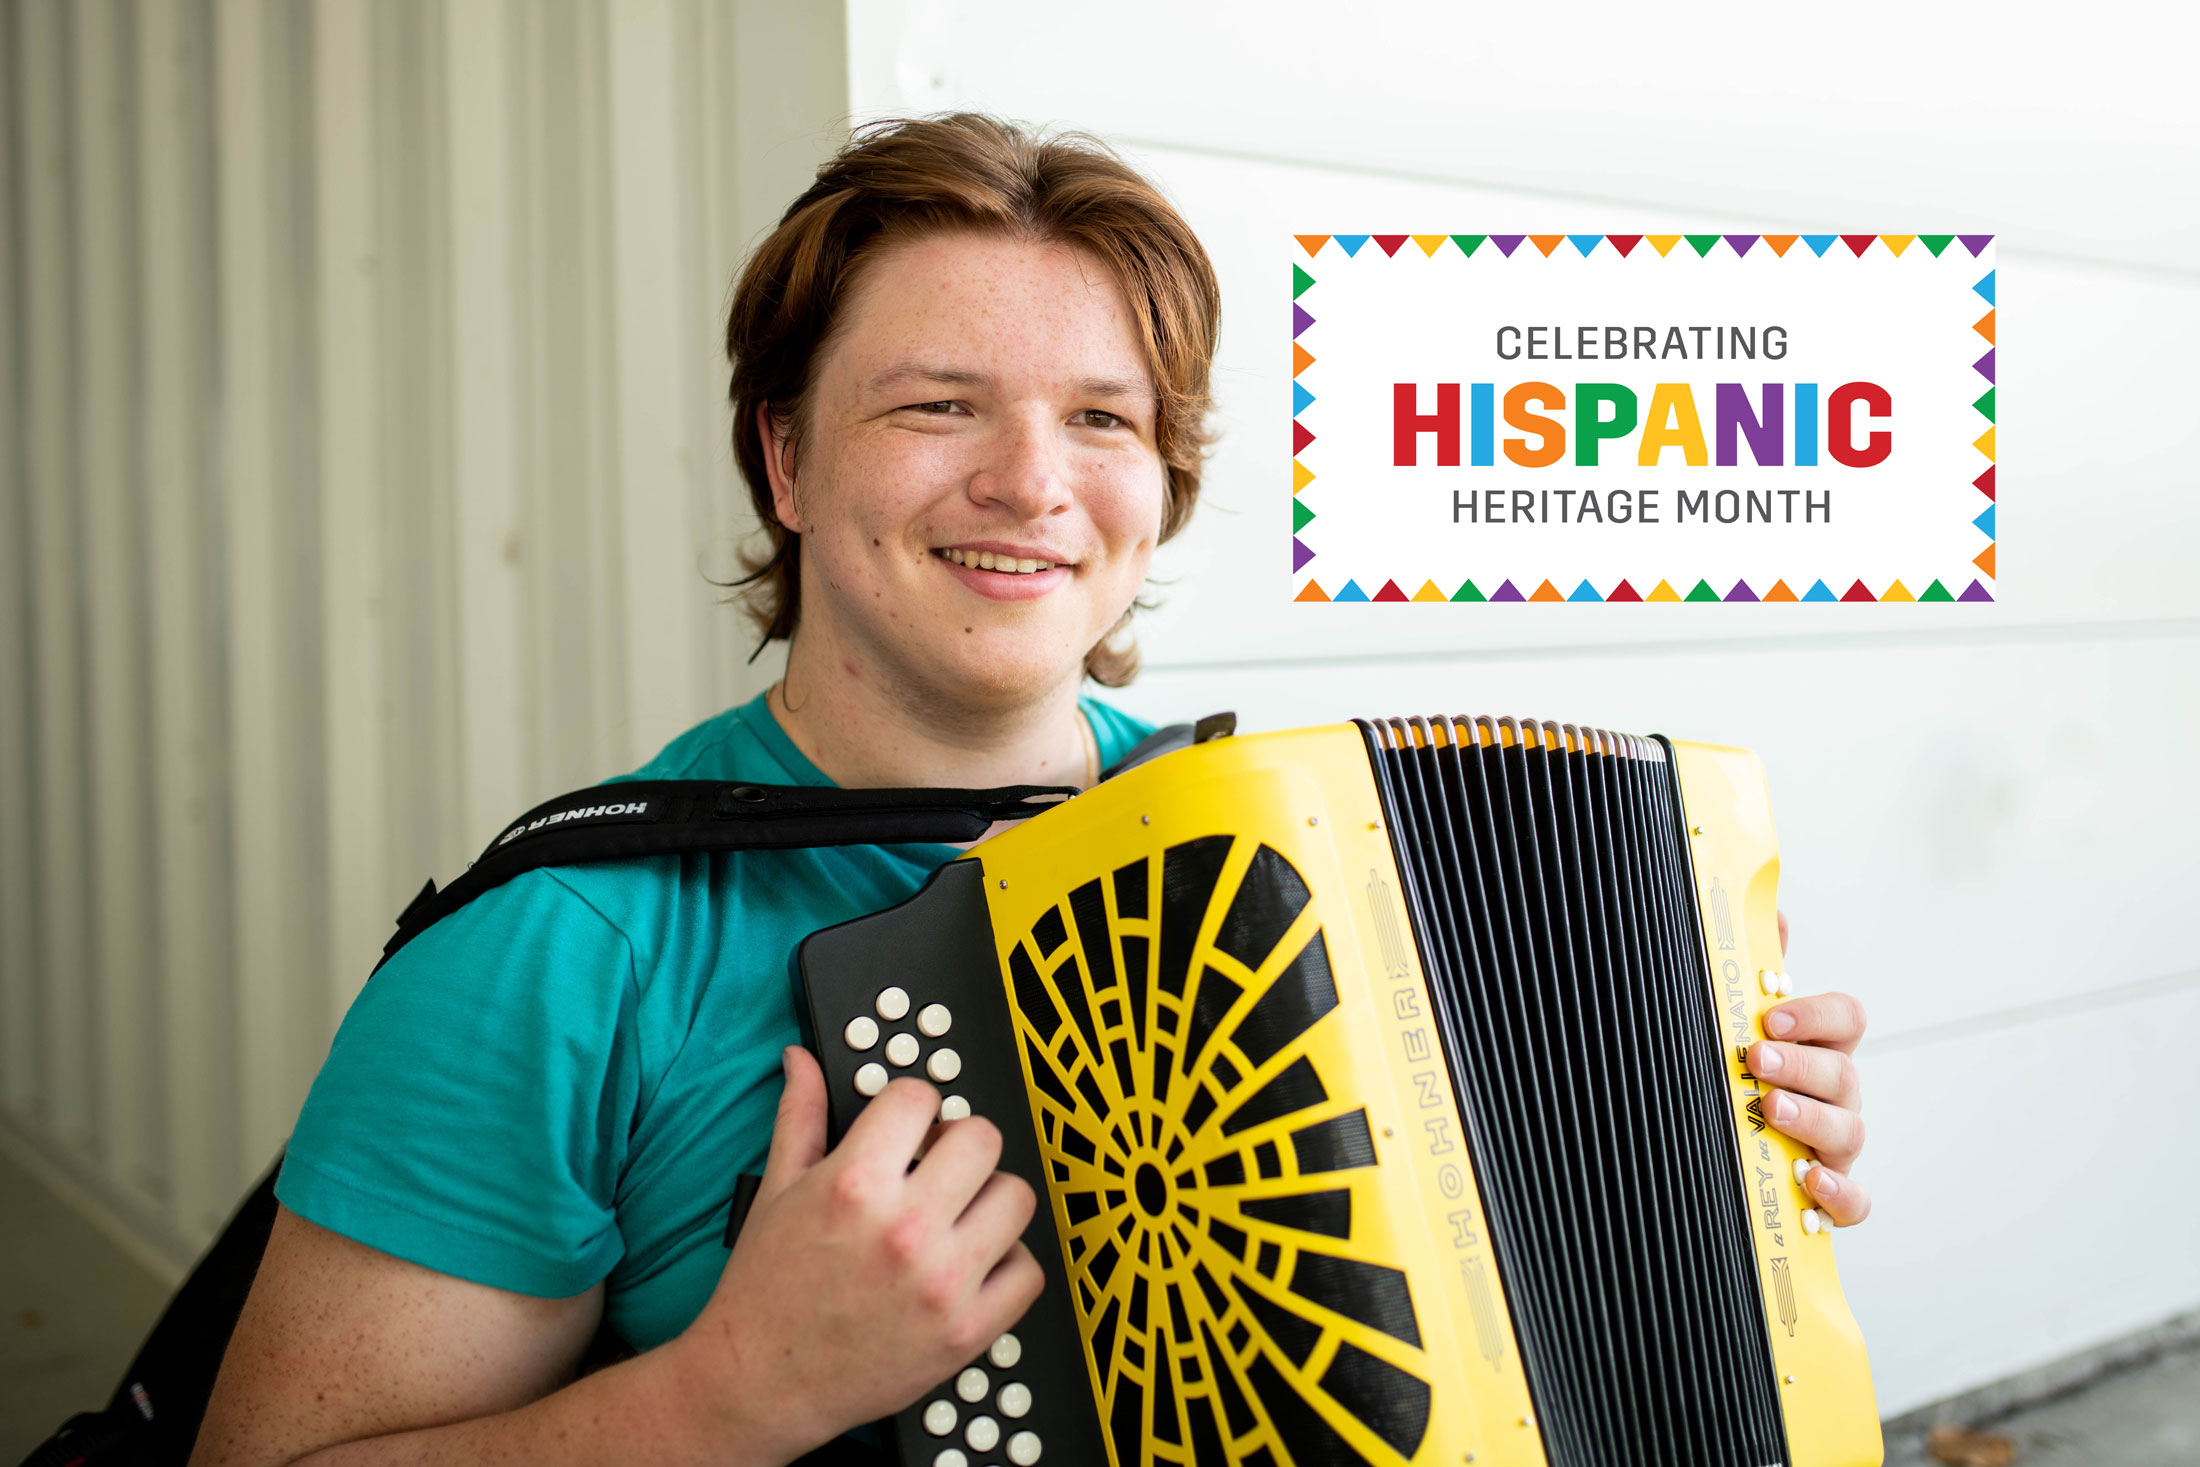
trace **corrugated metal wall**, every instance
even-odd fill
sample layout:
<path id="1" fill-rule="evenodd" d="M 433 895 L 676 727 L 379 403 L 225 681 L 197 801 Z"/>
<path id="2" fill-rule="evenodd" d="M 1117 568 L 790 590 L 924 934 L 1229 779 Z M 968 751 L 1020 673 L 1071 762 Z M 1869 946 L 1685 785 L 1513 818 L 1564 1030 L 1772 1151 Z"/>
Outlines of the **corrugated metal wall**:
<path id="1" fill-rule="evenodd" d="M 204 1241 L 286 1134 L 333 1030 L 407 898 L 429 874 L 447 880 L 505 819 L 539 798 L 634 765 L 680 729 L 762 686 L 746 625 L 705 578 L 730 576 L 747 515 L 729 463 L 719 339 L 729 278 L 743 245 L 806 181 L 847 107 L 839 9 L 690 0 L 0 0 L 0 1106 L 0 1135 L 92 1196 L 153 1251 L 179 1262 Z"/>

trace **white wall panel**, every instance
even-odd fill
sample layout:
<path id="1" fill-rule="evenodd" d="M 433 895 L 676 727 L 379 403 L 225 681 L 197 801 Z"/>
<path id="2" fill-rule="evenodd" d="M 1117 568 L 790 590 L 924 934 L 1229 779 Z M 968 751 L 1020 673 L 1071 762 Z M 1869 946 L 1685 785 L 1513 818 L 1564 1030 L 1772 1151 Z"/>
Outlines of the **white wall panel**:
<path id="1" fill-rule="evenodd" d="M 1122 142 L 1189 146 L 1239 158 L 1311 161 L 1432 184 L 1469 181 L 1566 199 L 1598 199 L 1688 213 L 1706 227 L 1745 229 L 1763 217 L 1798 229 L 1877 228 L 2019 233 L 2037 251 L 2189 271 L 2200 265 L 2200 192 L 2168 183 L 2200 174 L 2200 104 L 2185 67 L 2200 42 L 2200 19 L 2190 7 L 2126 0 L 2090 7 L 2077 25 L 2067 9 L 2035 0 L 1983 10 L 1942 0 L 1871 0 L 1832 12 L 1718 0 L 1669 9 L 1603 0 L 1568 5 L 1561 24 L 1546 8 L 1485 3 L 1390 5 L 1351 14 L 1314 0 L 1248 6 L 1132 0 L 1106 13 L 1040 12 L 1010 0 L 850 0 L 852 102 L 858 115 L 969 106 L 1090 129 Z"/>
<path id="2" fill-rule="evenodd" d="M 2200 552 L 2193 415 L 2134 408 L 2133 383 L 2182 402 L 2200 383 L 2181 341 L 2200 327 L 2194 191 L 2165 184 L 2200 167 L 2200 106 L 2167 53 L 2136 57 L 2118 36 L 2140 31 L 2173 48 L 2194 18 L 2130 4 L 2082 36 L 2040 8 L 1870 7 L 1837 18 L 1722 5 L 1676 17 L 1605 3 L 1569 10 L 1562 49 L 1547 14 L 1485 6 L 1399 6 L 1344 21 L 1332 7 L 1131 7 L 1096 36 L 1085 20 L 989 2 L 849 5 L 851 98 L 858 117 L 969 106 L 1099 131 L 1166 187 L 1214 255 L 1225 298 L 1215 382 L 1222 435 L 1193 527 L 1155 560 L 1160 609 L 1140 627 L 1149 672 L 1120 701 L 1157 719 L 1234 707 L 1254 729 L 1411 708 L 1526 712 L 1745 744 L 1765 758 L 1784 844 L 1783 903 L 1796 920 L 1795 969 L 1808 985 L 1857 991 L 1874 1015 L 1866 1053 L 1877 1217 L 1842 1243 L 1847 1283 L 1874 1349 L 1883 1409 L 1902 1411 L 2200 1304 L 2191 1247 L 2143 1279 L 2164 1223 L 2200 1202 L 2182 1179 L 2139 1204 L 2140 1141 L 2108 1111 L 2165 1109 L 2175 1061 L 2155 1034 L 2181 1026 L 2197 983 L 2183 916 L 2200 869 L 2184 833 L 2199 819 L 2200 605 L 2186 569 Z M 1342 229 L 1792 229 L 1931 218 L 1936 228 L 1996 233 L 2003 294 L 2002 570 L 1992 607 L 1811 608 L 1291 606 L 1284 516 L 1288 235 Z M 2056 1216 L 2013 1215 L 1947 1154 L 1951 1137 L 1975 1151 L 1981 1125 L 2008 1139 L 2011 1176 Z M 1136 62 L 1108 59 L 1115 35 L 1150 37 Z M 2093 46 L 2115 46 L 2114 64 L 2071 64 Z M 2150 1024 L 2143 1058 L 2117 1036 Z"/>
<path id="3" fill-rule="evenodd" d="M 1883 1414 L 1894 1414 L 2142 1329 L 2200 1301 L 2200 1247 L 2195 1246 L 2200 1184 L 2192 1169 L 2165 1160 L 2155 1117 L 2182 1112 L 2190 1035 L 2200 1023 L 2200 974 L 2185 984 L 2132 1001 L 1946 1035 L 1933 1042 L 1864 1050 L 1862 1068 L 1873 1125 L 1866 1155 L 1875 1216 L 1837 1241 L 1843 1282 L 1870 1349 Z"/>

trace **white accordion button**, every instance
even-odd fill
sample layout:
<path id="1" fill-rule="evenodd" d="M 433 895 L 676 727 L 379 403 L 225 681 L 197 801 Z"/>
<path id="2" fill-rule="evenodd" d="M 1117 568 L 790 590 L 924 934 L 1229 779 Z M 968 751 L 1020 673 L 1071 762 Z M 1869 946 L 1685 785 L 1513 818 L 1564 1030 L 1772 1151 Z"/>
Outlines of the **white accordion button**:
<path id="1" fill-rule="evenodd" d="M 958 1053 L 950 1048 L 941 1048 L 932 1054 L 927 1063 L 927 1074 L 936 1082 L 947 1083 L 956 1079 L 961 1072 L 961 1061 Z M 915 1048 L 913 1039 L 910 1047 Z"/>
<path id="2" fill-rule="evenodd" d="M 885 1054 L 890 1063 L 898 1067 L 906 1067 L 914 1063 L 920 1052 L 919 1042 L 914 1035 L 903 1032 L 892 1035 L 886 1043 Z"/>
<path id="3" fill-rule="evenodd" d="M 1794 984 L 1792 978 L 1787 973 L 1783 972 L 1778 975 L 1779 987 L 1778 992 L 1783 997 L 1791 995 L 1794 990 Z"/>
<path id="4" fill-rule="evenodd" d="M 1030 1388 L 1021 1382 L 1011 1382 L 1001 1388 L 998 1398 L 998 1405 L 1003 1414 L 1012 1418 L 1020 1418 L 1028 1413 L 1032 1402 Z"/>
<path id="5" fill-rule="evenodd" d="M 901 987 L 888 987 L 877 995 L 875 1005 L 878 1016 L 890 1022 L 897 1022 L 909 1013 L 910 997 Z"/>
<path id="6" fill-rule="evenodd" d="M 1800 1186 L 1804 1184 L 1808 1174 L 1815 1164 L 1810 1158 L 1798 1158 L 1794 1164 L 1794 1174 L 1796 1183 Z"/>
<path id="7" fill-rule="evenodd" d="M 1042 1444 L 1037 1434 L 1029 1431 L 1019 1431 L 1012 1436 L 1007 1445 L 1007 1457 L 1017 1467 L 1030 1467 L 1039 1461 L 1042 1453 Z"/>
<path id="8" fill-rule="evenodd" d="M 856 1073 L 854 1080 L 855 1087 L 860 1094 L 866 1097 L 876 1097 L 888 1084 L 888 1074 L 885 1067 L 874 1061 L 861 1066 Z"/>
<path id="9" fill-rule="evenodd" d="M 1767 995 L 1777 995 L 1780 990 L 1780 975 L 1768 968 L 1760 970 L 1759 978 L 1762 989 Z"/>
<path id="10" fill-rule="evenodd" d="M 968 1459 L 960 1449 L 950 1447 L 942 1450 L 932 1459 L 932 1467 L 968 1467 Z"/>
<path id="11" fill-rule="evenodd" d="M 984 1398 L 990 1388 L 990 1382 L 984 1371 L 976 1367 L 969 1367 L 957 1377 L 954 1388 L 956 1395 L 965 1402 L 974 1404 Z"/>
<path id="12" fill-rule="evenodd" d="M 917 1025 L 920 1032 L 927 1037 L 936 1038 L 945 1035 L 952 1026 L 952 1015 L 945 1005 L 935 1003 L 928 1005 L 918 1012 Z"/>
<path id="13" fill-rule="evenodd" d="M 1805 1234 L 1816 1235 L 1821 1231 L 1822 1225 L 1820 1214 L 1814 1209 L 1806 1209 L 1801 1216 Z"/>
<path id="14" fill-rule="evenodd" d="M 868 1050 L 878 1041 L 879 1028 L 876 1022 L 868 1016 L 859 1015 L 849 1021 L 844 1031 L 844 1039 L 849 1049 L 860 1052 Z"/>
<path id="15" fill-rule="evenodd" d="M 990 1452 L 1000 1441 L 1000 1426 L 992 1417 L 980 1415 L 972 1419 L 965 1430 L 965 1440 L 971 1448 L 981 1453 Z"/>
<path id="16" fill-rule="evenodd" d="M 968 1100 L 958 1095 L 949 1095 L 943 1099 L 940 1110 L 940 1120 L 945 1121 L 953 1121 L 967 1118 L 972 1112 Z"/>
<path id="17" fill-rule="evenodd" d="M 988 1351 L 988 1359 L 997 1369 L 1006 1370 L 1013 1368 L 1021 1359 L 1021 1344 L 1012 1332 L 998 1338 Z"/>
<path id="18" fill-rule="evenodd" d="M 954 1429 L 957 1419 L 957 1410 L 951 1402 L 944 1400 L 935 1400 L 927 1406 L 922 1419 L 926 1431 L 936 1436 L 945 1436 Z"/>

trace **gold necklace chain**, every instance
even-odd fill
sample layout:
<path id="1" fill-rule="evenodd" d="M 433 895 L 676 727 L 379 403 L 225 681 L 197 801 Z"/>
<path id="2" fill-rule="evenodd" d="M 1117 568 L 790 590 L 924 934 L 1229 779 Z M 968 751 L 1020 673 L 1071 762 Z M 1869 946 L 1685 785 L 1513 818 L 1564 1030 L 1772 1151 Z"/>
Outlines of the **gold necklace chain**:
<path id="1" fill-rule="evenodd" d="M 1086 754 L 1086 777 L 1082 785 L 1088 789 L 1100 782 L 1100 761 L 1096 734 L 1081 705 L 1075 712 Z"/>

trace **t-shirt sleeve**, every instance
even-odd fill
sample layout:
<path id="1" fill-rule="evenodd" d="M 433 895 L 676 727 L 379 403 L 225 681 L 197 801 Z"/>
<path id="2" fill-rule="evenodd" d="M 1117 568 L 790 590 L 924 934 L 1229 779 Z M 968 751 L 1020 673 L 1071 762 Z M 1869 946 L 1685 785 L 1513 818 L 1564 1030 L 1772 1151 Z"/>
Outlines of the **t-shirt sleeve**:
<path id="1" fill-rule="evenodd" d="M 309 1094 L 283 1164 L 276 1195 L 292 1211 L 339 1234 L 438 1271 L 542 1298 L 572 1296 L 606 1276 L 624 1251 L 613 1208 L 640 1087 L 634 957 L 623 932 L 551 870 L 523 874 L 427 929 L 373 975 L 352 1005 Z"/>

